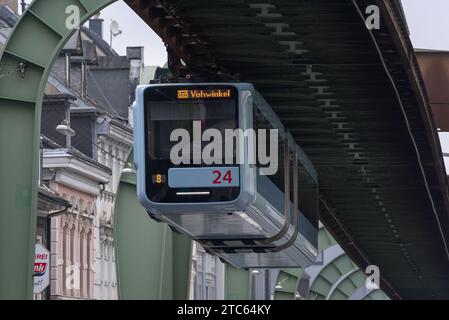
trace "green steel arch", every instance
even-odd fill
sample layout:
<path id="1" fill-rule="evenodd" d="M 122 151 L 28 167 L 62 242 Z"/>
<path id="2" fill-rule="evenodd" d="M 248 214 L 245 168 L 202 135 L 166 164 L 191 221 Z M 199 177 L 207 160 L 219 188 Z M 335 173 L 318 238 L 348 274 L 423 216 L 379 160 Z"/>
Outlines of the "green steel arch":
<path id="1" fill-rule="evenodd" d="M 367 299 L 378 300 L 384 300 L 388 298 L 384 292 L 378 289 L 374 290 L 367 290 L 365 283 L 367 278 L 365 273 L 359 268 L 339 246 L 330 233 L 322 226 L 319 233 L 319 249 L 325 253 L 331 253 L 330 261 L 325 261 L 323 266 L 310 285 L 310 290 L 308 295 L 308 299 L 319 300 L 343 300 L 352 299 L 363 300 Z"/>
<path id="2" fill-rule="evenodd" d="M 366 289 L 365 282 L 367 277 L 340 247 L 330 233 L 323 227 L 321 226 L 318 237 L 318 245 L 320 252 L 323 252 L 323 257 L 330 257 L 328 261 L 324 261 L 322 266 L 315 266 L 316 270 L 316 275 L 312 277 L 309 287 L 309 291 L 306 299 L 315 300 L 381 300 L 390 299 L 381 289 L 371 290 Z M 274 300 L 292 300 L 296 298 L 296 293 L 299 283 L 303 277 L 310 277 L 311 267 L 304 269 L 281 269 L 277 278 L 274 293 Z"/>
<path id="3" fill-rule="evenodd" d="M 351 276 L 352 272 L 357 271 L 357 267 L 351 260 L 348 256 L 343 253 L 335 259 L 320 272 L 318 276 L 315 280 L 311 285 L 311 291 L 310 295 L 316 294 L 316 297 L 312 296 L 313 299 L 329 299 L 334 291 L 335 289 L 334 285 L 339 283 L 339 281 L 342 277 L 346 277 Z M 357 284 L 353 284 L 350 288 L 346 288 L 342 291 L 346 293 L 349 297 L 349 292 L 358 288 L 362 283 L 364 279 L 358 279 Z"/>
<path id="4" fill-rule="evenodd" d="M 79 10 L 81 24 L 100 10 L 117 0 L 34 0 L 15 27 L 5 47 L 0 64 L 0 253 L 2 259 L 0 269 L 3 279 L 0 284 L 0 299 L 28 299 L 32 298 L 35 231 L 37 204 L 37 189 L 38 155 L 42 100 L 50 71 L 55 58 L 72 33 L 66 26 L 66 19 L 71 20 L 69 6 L 76 6 Z M 174 235 L 166 227 L 150 222 L 144 211 L 138 204 L 135 195 L 135 186 L 128 180 L 121 183 L 116 212 L 117 238 L 117 259 L 119 263 L 118 278 L 121 298 L 155 299 L 160 298 L 187 298 L 187 291 L 190 261 L 190 241 L 185 238 Z"/>
<path id="5" fill-rule="evenodd" d="M 274 300 L 296 300 L 296 294 L 299 283 L 304 270 L 299 268 L 291 268 L 289 269 L 282 269 L 280 270 L 276 281 L 276 285 L 274 289 L 274 294 L 273 296 Z"/>

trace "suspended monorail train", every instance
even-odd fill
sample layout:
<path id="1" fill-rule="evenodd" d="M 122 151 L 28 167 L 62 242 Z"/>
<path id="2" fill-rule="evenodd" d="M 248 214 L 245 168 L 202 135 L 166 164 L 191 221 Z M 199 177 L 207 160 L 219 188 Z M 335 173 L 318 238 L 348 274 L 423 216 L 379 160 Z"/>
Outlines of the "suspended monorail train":
<path id="1" fill-rule="evenodd" d="M 218 256 L 224 261 L 241 268 L 266 268 L 305 267 L 313 263 L 317 255 L 318 215 L 318 186 L 317 175 L 311 162 L 285 129 L 272 109 L 250 83 L 178 83 L 138 86 L 134 106 L 134 159 L 137 172 L 137 186 L 138 198 L 152 218 L 169 224 L 172 229 L 187 235 L 204 246 L 207 251 Z"/>

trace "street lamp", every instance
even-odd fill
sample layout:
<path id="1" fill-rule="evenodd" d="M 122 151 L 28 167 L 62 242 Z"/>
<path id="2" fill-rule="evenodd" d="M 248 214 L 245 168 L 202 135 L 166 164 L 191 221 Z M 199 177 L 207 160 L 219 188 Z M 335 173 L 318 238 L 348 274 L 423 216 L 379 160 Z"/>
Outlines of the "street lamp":
<path id="1" fill-rule="evenodd" d="M 260 270 L 255 269 L 251 270 L 251 272 L 253 275 L 257 275 L 261 272 L 258 271 Z"/>
<path id="2" fill-rule="evenodd" d="M 125 167 L 122 171 L 123 174 L 135 174 L 136 172 L 134 167 L 131 163 L 127 162 L 129 163 L 126 163 Z"/>
<path id="3" fill-rule="evenodd" d="M 67 149 L 71 149 L 71 137 L 75 136 L 76 134 L 76 132 L 70 127 L 70 123 L 66 120 L 63 120 L 56 128 L 57 131 L 61 134 L 66 136 L 66 147 Z"/>

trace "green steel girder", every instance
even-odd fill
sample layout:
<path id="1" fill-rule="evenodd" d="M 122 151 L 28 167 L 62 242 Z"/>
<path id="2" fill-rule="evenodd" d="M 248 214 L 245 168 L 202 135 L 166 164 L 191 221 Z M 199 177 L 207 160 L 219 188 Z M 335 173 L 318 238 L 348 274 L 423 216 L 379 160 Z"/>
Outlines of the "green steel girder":
<path id="1" fill-rule="evenodd" d="M 323 227 L 321 227 L 318 234 L 318 248 L 320 252 L 325 250 L 330 247 L 336 245 L 337 243 L 336 241 L 328 231 Z"/>
<path id="2" fill-rule="evenodd" d="M 307 299 L 328 300 L 366 299 L 381 300 L 388 299 L 387 295 L 381 290 L 377 289 L 372 291 L 362 290 L 364 293 L 358 296 L 354 293 L 364 288 L 366 279 L 367 278 L 363 271 L 357 267 L 355 263 L 342 251 L 335 250 L 336 254 L 330 261 L 325 262 L 317 276 L 313 278 Z M 329 232 L 322 226 L 319 231 L 318 240 L 319 250 L 325 255 L 330 251 L 334 250 L 338 244 Z M 308 270 L 306 267 L 306 274 Z"/>
<path id="3" fill-rule="evenodd" d="M 173 233 L 166 224 L 158 223 L 150 220 L 145 210 L 138 201 L 136 193 L 135 177 L 124 174 L 120 183 L 115 212 L 115 231 L 117 266 L 119 291 L 119 298 L 127 300 L 132 299 L 180 299 L 184 300 L 188 298 L 191 260 L 191 241 L 186 237 Z"/>
<path id="4" fill-rule="evenodd" d="M 326 264 L 323 267 L 319 273 L 314 279 L 310 286 L 310 290 L 308 295 L 308 299 L 317 300 L 345 300 L 352 299 L 356 292 L 364 288 L 367 277 L 365 273 L 360 269 L 356 265 L 349 257 L 349 256 L 342 252 Z M 384 300 L 388 298 L 384 292 L 378 289 L 370 291 L 366 291 L 366 295 L 361 298 L 363 299 Z"/>
<path id="5" fill-rule="evenodd" d="M 226 264 L 225 267 L 225 300 L 251 300 L 251 292 L 252 280 L 250 272 L 247 270 L 238 269 L 230 265 Z"/>
<path id="6" fill-rule="evenodd" d="M 332 292 L 335 284 L 339 282 L 341 278 L 346 277 L 353 274 L 353 272 L 358 270 L 357 266 L 355 265 L 347 255 L 343 254 L 336 258 L 330 263 L 322 269 L 322 270 L 316 278 L 311 285 L 310 294 L 308 295 L 316 299 L 329 299 Z M 346 284 L 345 288 L 340 291 L 346 292 L 347 296 L 350 296 L 350 294 L 362 285 L 364 285 L 365 278 L 363 277 L 358 279 L 355 283 L 351 282 L 351 288 L 348 289 Z M 313 297 L 314 293 L 317 297 Z M 343 297 L 339 296 L 340 300 Z"/>
<path id="7" fill-rule="evenodd" d="M 296 295 L 297 289 L 303 273 L 303 269 L 297 268 L 292 268 L 290 269 L 282 269 L 280 270 L 276 281 L 276 285 L 274 289 L 274 300 L 296 300 Z"/>

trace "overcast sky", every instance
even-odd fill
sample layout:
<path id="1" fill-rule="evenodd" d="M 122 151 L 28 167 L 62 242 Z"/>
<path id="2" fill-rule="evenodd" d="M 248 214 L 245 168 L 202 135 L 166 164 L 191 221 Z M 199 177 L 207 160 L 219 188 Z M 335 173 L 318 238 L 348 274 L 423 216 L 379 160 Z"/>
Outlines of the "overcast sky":
<path id="1" fill-rule="evenodd" d="M 135 14 L 123 1 L 119 1 L 104 9 L 101 13 L 101 18 L 104 19 L 104 37 L 109 43 L 110 35 L 110 26 L 111 20 L 115 20 L 118 22 L 123 33 L 113 39 L 113 47 L 118 53 L 124 55 L 126 52 L 126 46 L 145 46 L 145 65 L 156 65 L 163 66 L 166 61 L 166 51 L 162 41 L 140 18 L 137 14 Z"/>
<path id="2" fill-rule="evenodd" d="M 415 48 L 442 49 L 449 50 L 449 38 L 446 33 L 449 28 L 449 0 L 402 0 L 411 32 L 411 37 Z M 102 17 L 105 21 L 105 38 L 109 40 L 109 26 L 112 19 L 117 20 L 123 30 L 123 34 L 114 39 L 114 47 L 120 54 L 124 54 L 126 46 L 145 45 L 145 61 L 147 65 L 163 65 L 166 61 L 166 56 L 165 49 L 161 41 L 147 25 L 122 1 L 119 1 L 102 11 Z"/>
<path id="3" fill-rule="evenodd" d="M 449 29 L 449 0 L 402 0 L 410 30 L 413 43 L 416 48 L 437 49 L 449 50 L 449 38 L 447 32 Z"/>

